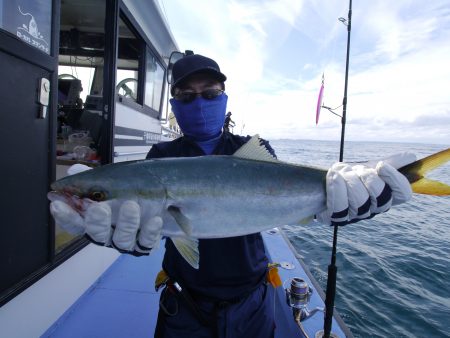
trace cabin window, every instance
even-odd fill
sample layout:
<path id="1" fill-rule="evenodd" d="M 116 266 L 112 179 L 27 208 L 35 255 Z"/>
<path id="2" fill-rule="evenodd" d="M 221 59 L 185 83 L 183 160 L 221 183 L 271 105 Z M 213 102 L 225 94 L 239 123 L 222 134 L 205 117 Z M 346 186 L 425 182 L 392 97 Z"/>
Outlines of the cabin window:
<path id="1" fill-rule="evenodd" d="M 11 33 L 26 43 L 50 55 L 51 28 L 52 0 L 43 0 L 39 1 L 33 0 L 8 0 L 6 1 L 0 1 L 0 28 Z M 8 15 L 4 15 L 1 13 L 8 13 Z"/>
<path id="2" fill-rule="evenodd" d="M 81 100 L 85 103 L 87 97 L 90 93 L 91 86 L 92 86 L 93 78 L 95 71 L 95 67 L 66 66 L 62 66 L 61 64 L 58 68 L 58 76 L 60 80 L 67 78 L 78 78 L 81 82 L 81 86 L 82 90 L 79 94 Z"/>
<path id="3" fill-rule="evenodd" d="M 164 79 L 164 69 L 157 61 L 156 57 L 147 49 L 146 58 L 146 69 L 145 88 L 144 103 L 158 112 L 160 110 L 161 98 L 163 89 Z"/>
<path id="4" fill-rule="evenodd" d="M 143 43 L 129 27 L 122 18 L 119 18 L 119 33 L 118 54 L 116 80 L 116 91 L 119 96 L 129 99 L 136 102 L 143 100 L 139 100 L 139 80 L 140 60 L 142 60 L 142 49 Z"/>

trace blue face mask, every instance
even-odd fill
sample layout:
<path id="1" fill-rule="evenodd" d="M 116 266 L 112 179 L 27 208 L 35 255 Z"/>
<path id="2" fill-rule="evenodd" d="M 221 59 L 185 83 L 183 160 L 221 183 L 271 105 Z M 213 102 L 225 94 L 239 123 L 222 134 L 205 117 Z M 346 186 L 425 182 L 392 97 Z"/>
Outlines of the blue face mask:
<path id="1" fill-rule="evenodd" d="M 227 101 L 228 97 L 225 93 L 213 99 L 205 99 L 202 97 L 197 97 L 193 102 L 185 103 L 171 98 L 170 102 L 173 111 L 181 130 L 185 135 L 197 140 L 208 140 L 220 135 L 224 123 Z"/>

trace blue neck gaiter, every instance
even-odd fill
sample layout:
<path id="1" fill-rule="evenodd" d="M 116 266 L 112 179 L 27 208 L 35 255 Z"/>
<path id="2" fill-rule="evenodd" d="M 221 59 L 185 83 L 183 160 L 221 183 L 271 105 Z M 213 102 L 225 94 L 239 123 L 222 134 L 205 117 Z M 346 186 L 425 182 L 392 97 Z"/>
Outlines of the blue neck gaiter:
<path id="1" fill-rule="evenodd" d="M 203 141 L 195 141 L 197 145 L 201 148 L 206 155 L 211 155 L 220 141 L 222 135 L 220 133 L 217 137 Z"/>
<path id="2" fill-rule="evenodd" d="M 228 96 L 225 93 L 213 99 L 205 99 L 202 97 L 198 97 L 192 102 L 186 103 L 173 99 L 169 100 L 178 123 L 183 134 L 191 138 L 196 141 L 203 141 L 210 140 L 219 136 L 221 133 L 225 118 L 226 108 Z"/>

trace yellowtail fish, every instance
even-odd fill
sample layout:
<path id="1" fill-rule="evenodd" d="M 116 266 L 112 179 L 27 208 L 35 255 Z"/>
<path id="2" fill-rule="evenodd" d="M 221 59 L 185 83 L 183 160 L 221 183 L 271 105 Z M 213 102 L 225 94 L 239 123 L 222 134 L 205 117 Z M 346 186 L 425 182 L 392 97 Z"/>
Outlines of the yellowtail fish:
<path id="1" fill-rule="evenodd" d="M 114 224 L 119 207 L 124 200 L 135 200 L 141 206 L 141 223 L 153 217 L 161 217 L 163 224 L 162 235 L 171 238 L 180 252 L 192 266 L 198 267 L 197 238 L 219 238 L 239 236 L 259 232 L 288 224 L 296 224 L 325 210 L 326 206 L 325 176 L 328 170 L 286 163 L 275 159 L 260 142 L 257 135 L 230 156 L 208 156 L 181 158 L 168 158 L 133 161 L 107 165 L 58 180 L 51 185 L 53 191 L 48 194 L 50 200 L 64 200 L 83 216 L 89 203 L 109 201 L 112 207 Z M 450 186 L 440 182 L 427 180 L 424 176 L 426 172 L 441 165 L 450 159 L 450 148 L 398 169 L 412 184 L 413 192 L 436 195 L 450 195 Z"/>

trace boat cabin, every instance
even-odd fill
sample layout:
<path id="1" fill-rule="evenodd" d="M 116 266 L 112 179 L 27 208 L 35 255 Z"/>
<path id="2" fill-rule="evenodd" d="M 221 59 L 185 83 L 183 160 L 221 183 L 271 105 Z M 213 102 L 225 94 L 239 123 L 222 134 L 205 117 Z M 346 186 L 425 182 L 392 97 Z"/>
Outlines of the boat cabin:
<path id="1" fill-rule="evenodd" d="M 155 1 L 123 0 L 9 0 L 0 2 L 0 67 L 3 80 L 0 86 L 0 93 L 2 105 L 0 118 L 2 165 L 1 172 L 6 181 L 0 193 L 2 220 L 0 239 L 0 304 L 4 304 L 20 294 L 85 247 L 88 243 L 81 237 L 74 237 L 55 226 L 49 213 L 47 195 L 51 182 L 66 175 L 67 168 L 75 163 L 82 163 L 93 167 L 108 163 L 145 158 L 152 144 L 178 136 L 176 125 L 168 123 L 168 86 L 165 80 L 170 53 L 177 50 L 177 46 Z"/>

